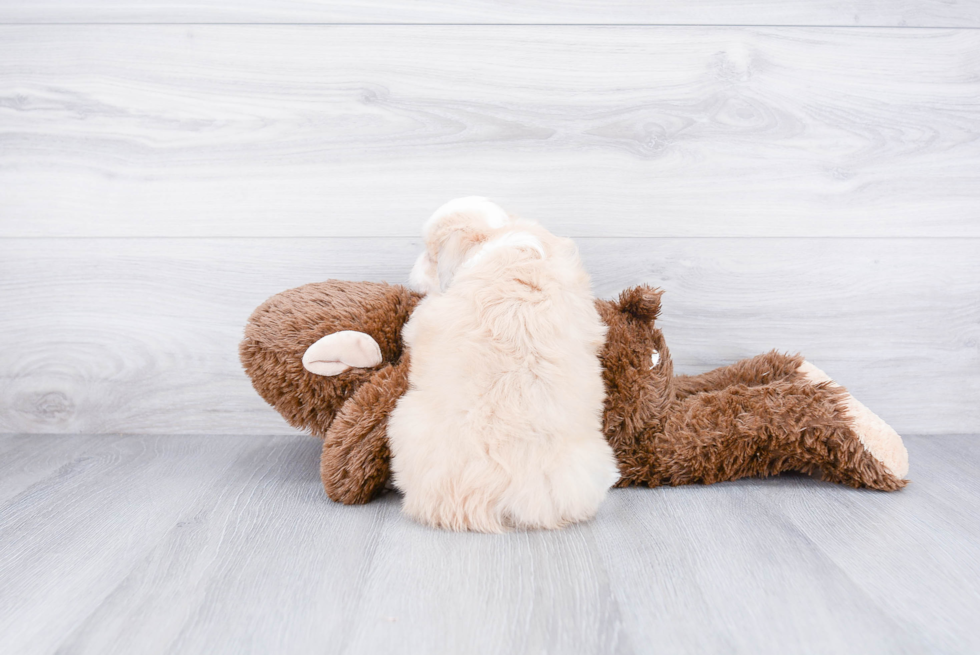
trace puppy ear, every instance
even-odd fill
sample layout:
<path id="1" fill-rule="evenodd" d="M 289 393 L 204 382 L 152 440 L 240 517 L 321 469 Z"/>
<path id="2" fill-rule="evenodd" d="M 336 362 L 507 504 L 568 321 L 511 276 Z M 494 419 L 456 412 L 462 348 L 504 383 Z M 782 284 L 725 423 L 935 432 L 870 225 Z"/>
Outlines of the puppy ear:
<path id="1" fill-rule="evenodd" d="M 514 221 L 505 211 L 484 197 L 467 197 L 453 200 L 440 207 L 422 227 L 430 266 L 426 281 L 433 287 L 437 286 L 444 291 L 450 284 L 455 274 L 474 247 L 485 241 L 489 233 Z M 425 276 L 420 274 L 415 277 L 421 281 Z M 425 266 L 417 261 L 417 269 Z"/>
<path id="2" fill-rule="evenodd" d="M 661 307 L 661 297 L 664 292 L 660 289 L 650 287 L 646 285 L 640 285 L 625 290 L 620 294 L 618 302 L 620 311 L 646 323 L 652 323 L 659 315 Z"/>
<path id="3" fill-rule="evenodd" d="M 469 197 L 457 198 L 446 203 L 436 210 L 426 222 L 423 227 L 423 234 L 429 234 L 435 225 L 447 218 L 453 216 L 464 216 L 485 226 L 490 229 L 496 229 L 513 222 L 513 218 L 508 215 L 502 208 L 484 197 L 473 196 Z"/>
<path id="4" fill-rule="evenodd" d="M 436 262 L 437 273 L 441 290 L 445 291 L 451 283 L 456 273 L 466 260 L 471 251 L 486 240 L 486 234 L 463 228 L 449 233 L 439 246 Z"/>
<path id="5" fill-rule="evenodd" d="M 416 260 L 409 277 L 409 284 L 410 288 L 417 292 L 424 294 L 432 291 L 436 284 L 436 272 L 427 251 L 423 251 Z"/>

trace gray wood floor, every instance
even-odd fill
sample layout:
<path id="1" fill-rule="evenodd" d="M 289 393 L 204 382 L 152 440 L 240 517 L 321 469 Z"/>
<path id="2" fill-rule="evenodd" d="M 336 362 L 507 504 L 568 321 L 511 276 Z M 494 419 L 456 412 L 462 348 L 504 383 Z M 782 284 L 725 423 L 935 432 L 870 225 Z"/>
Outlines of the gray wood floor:
<path id="1" fill-rule="evenodd" d="M 218 436 L 12 435 L 0 437 L 0 653 L 381 653 L 385 652 L 558 653 L 975 653 L 980 647 L 980 520 L 980 440 L 975 435 L 909 438 L 913 485 L 895 494 L 851 490 L 796 475 L 699 487 L 613 491 L 596 520 L 558 532 L 515 533 L 499 536 L 442 533 L 413 524 L 401 515 L 395 494 L 368 506 L 346 507 L 328 502 L 317 479 L 318 442 L 305 436 Z"/>

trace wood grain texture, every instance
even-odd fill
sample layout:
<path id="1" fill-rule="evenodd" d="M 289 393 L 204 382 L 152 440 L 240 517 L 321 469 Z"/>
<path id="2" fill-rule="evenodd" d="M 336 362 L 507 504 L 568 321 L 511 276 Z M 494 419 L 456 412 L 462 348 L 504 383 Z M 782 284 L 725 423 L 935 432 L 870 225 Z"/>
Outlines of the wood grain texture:
<path id="1" fill-rule="evenodd" d="M 965 638 L 962 627 L 975 622 L 976 610 L 968 604 L 945 606 L 945 601 L 967 593 L 977 596 L 975 580 L 980 579 L 980 560 L 971 555 L 980 537 L 980 525 L 971 504 L 980 501 L 980 487 L 968 481 L 978 471 L 978 451 L 963 440 L 939 437 L 913 442 L 910 452 L 914 467 L 910 475 L 918 490 L 900 510 L 877 496 L 864 497 L 842 495 L 834 501 L 840 516 L 850 517 L 849 521 L 836 520 L 829 514 L 815 514 L 810 510 L 825 503 L 818 491 L 801 483 L 789 494 L 768 493 L 765 506 L 789 516 L 793 528 L 815 545 L 828 566 L 835 567 L 854 584 L 854 598 L 878 598 L 881 613 L 891 618 L 897 640 L 906 644 L 919 643 L 918 652 L 969 652 L 979 647 L 977 636 Z M 906 584 L 910 558 L 919 561 L 923 579 L 913 588 Z M 914 527 L 899 528 L 898 523 L 914 515 Z M 951 554 L 957 565 L 937 553 L 941 551 Z M 959 530 L 949 531 L 951 521 L 959 525 Z M 920 640 L 909 639 L 915 634 L 925 636 Z"/>
<path id="2" fill-rule="evenodd" d="M 329 503 L 317 480 L 317 441 L 304 437 L 212 436 L 34 437 L 36 477 L 18 495 L 0 501 L 0 653 L 183 654 L 444 652 L 495 653 L 542 652 L 611 653 L 972 653 L 980 649 L 979 600 L 972 583 L 980 573 L 978 535 L 980 439 L 975 435 L 907 438 L 914 483 L 896 494 L 854 490 L 798 476 L 676 488 L 613 490 L 595 520 L 560 531 L 487 535 L 446 533 L 424 528 L 401 516 L 396 494 L 359 508 Z M 0 450 L 21 449 L 26 437 L 3 435 Z M 62 462 L 53 471 L 40 462 Z"/>
<path id="3" fill-rule="evenodd" d="M 980 8 L 970 1 L 894 0 L 885 3 L 872 0 L 813 0 L 806 2 L 787 2 L 783 0 L 700 0 L 694 3 L 677 0 L 611 0 L 601 2 L 534 0 L 516 3 L 499 0 L 427 0 L 423 2 L 380 0 L 361 0 L 357 2 L 315 2 L 311 0 L 278 0 L 274 2 L 254 0 L 199 0 L 190 4 L 162 0 L 144 1 L 97 0 L 80 3 L 69 0 L 12 0 L 0 5 L 0 23 L 400 23 L 467 23 L 516 24 L 520 23 L 601 24 L 817 25 L 928 26 L 980 26 Z"/>
<path id="4" fill-rule="evenodd" d="M 768 481 L 740 481 L 713 487 L 686 487 L 654 490 L 655 500 L 639 493 L 613 496 L 600 547 L 612 586 L 629 599 L 624 629 L 645 644 L 671 644 L 664 652 L 761 652 L 968 653 L 979 647 L 980 634 L 971 618 L 979 601 L 971 586 L 979 570 L 974 560 L 976 519 L 967 515 L 976 499 L 975 474 L 965 478 L 950 466 L 963 450 L 976 457 L 977 446 L 970 435 L 958 437 L 907 438 L 913 483 L 899 495 L 851 491 L 792 475 Z M 636 562 L 642 562 L 657 575 L 642 575 Z M 967 487 L 974 493 L 961 500 L 960 487 Z M 745 630 L 748 625 L 766 626 L 767 630 Z M 954 599 L 971 597 L 961 608 Z"/>
<path id="5" fill-rule="evenodd" d="M 237 348 L 247 316 L 266 298 L 285 289 L 328 278 L 404 281 L 421 245 L 409 239 L 0 239 L 0 406 L 0 432 L 79 433 L 85 432 L 279 434 L 292 431 L 253 391 L 237 360 Z M 598 297 L 610 297 L 632 284 L 649 283 L 666 288 L 662 325 L 679 372 L 697 372 L 776 348 L 805 354 L 901 432 L 936 434 L 980 429 L 980 303 L 980 264 L 977 239 L 586 239 L 578 241 Z"/>
<path id="6" fill-rule="evenodd" d="M 340 513 L 325 501 L 316 473 L 318 452 L 315 440 L 158 437 L 153 439 L 119 437 L 111 446 L 80 456 L 70 448 L 71 439 L 36 437 L 37 449 L 62 449 L 67 468 L 41 480 L 3 506 L 0 516 L 0 573 L 5 581 L 0 614 L 2 652 L 52 652 L 65 641 L 77 652 L 278 652 L 302 652 L 288 647 L 291 641 L 319 643 L 342 625 L 347 600 L 358 595 L 356 572 L 368 562 L 376 535 L 377 511 Z M 290 618 L 300 620 L 301 630 L 257 632 L 257 622 L 287 624 Z M 132 617 L 151 616 L 150 624 L 133 624 Z M 80 594 L 99 603 L 78 603 Z M 358 532 L 366 538 L 358 546 Z"/>
<path id="7" fill-rule="evenodd" d="M 500 26 L 72 26 L 0 26 L 0 236 L 414 236 L 420 221 L 451 197 L 480 193 L 571 236 L 980 236 L 980 30 Z"/>
<path id="8" fill-rule="evenodd" d="M 64 451 L 58 450 L 51 451 L 38 448 L 38 436 L 33 434 L 4 435 L 0 442 L 0 504 L 22 492 L 39 479 L 53 475 L 64 467 L 71 466 L 64 461 Z M 64 435 L 65 443 L 64 447 L 82 458 L 91 446 L 102 447 L 118 438 L 118 435 Z"/>

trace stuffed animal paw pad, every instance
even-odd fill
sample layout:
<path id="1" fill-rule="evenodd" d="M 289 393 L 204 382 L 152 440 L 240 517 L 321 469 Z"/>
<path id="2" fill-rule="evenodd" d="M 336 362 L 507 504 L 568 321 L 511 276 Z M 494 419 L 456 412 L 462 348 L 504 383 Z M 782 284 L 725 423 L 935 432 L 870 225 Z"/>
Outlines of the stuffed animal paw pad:
<path id="1" fill-rule="evenodd" d="M 891 474 L 900 479 L 907 475 L 909 468 L 908 453 L 898 433 L 862 403 L 848 393 L 845 399 L 846 411 L 853 423 L 853 428 L 863 446 L 871 455 L 885 466 Z M 811 382 L 818 383 L 826 382 L 834 386 L 839 386 L 824 372 L 808 361 L 804 361 L 799 369 Z"/>

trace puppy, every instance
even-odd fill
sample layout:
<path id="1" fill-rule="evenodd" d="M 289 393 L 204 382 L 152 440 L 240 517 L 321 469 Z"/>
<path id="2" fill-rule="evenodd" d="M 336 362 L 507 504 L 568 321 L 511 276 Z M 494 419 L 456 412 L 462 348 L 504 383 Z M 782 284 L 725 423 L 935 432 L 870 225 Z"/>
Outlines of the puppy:
<path id="1" fill-rule="evenodd" d="M 610 486 L 619 478 L 615 457 L 601 432 L 604 389 L 598 357 L 606 329 L 595 308 L 588 277 L 570 240 L 555 237 L 534 223 L 513 218 L 484 198 L 463 198 L 445 204 L 424 225 L 425 249 L 412 271 L 411 284 L 426 294 L 402 332 L 410 357 L 409 388 L 390 416 L 388 427 L 394 484 L 404 495 L 404 511 L 422 523 L 447 529 L 499 532 L 514 528 L 554 528 L 593 517 Z"/>

